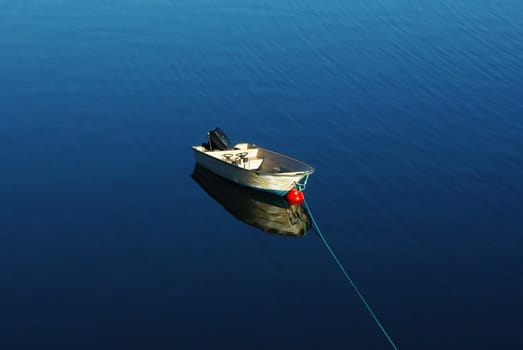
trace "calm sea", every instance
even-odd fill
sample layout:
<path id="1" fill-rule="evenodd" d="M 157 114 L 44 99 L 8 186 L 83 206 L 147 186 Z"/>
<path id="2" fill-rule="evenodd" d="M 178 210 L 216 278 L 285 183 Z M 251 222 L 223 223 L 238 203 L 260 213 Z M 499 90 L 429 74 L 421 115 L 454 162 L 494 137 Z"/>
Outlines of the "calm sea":
<path id="1" fill-rule="evenodd" d="M 234 142 L 249 141 L 305 160 L 316 168 L 305 195 L 319 226 L 400 349 L 523 349 L 523 3 L 519 0 L 352 0 L 220 0 L 25 1 L 0 0 L 0 349 L 386 349 L 391 348 L 312 230 L 301 238 L 268 234 L 238 219 L 191 177 L 195 165 L 190 147 L 204 142 L 207 131 L 220 125 Z"/>

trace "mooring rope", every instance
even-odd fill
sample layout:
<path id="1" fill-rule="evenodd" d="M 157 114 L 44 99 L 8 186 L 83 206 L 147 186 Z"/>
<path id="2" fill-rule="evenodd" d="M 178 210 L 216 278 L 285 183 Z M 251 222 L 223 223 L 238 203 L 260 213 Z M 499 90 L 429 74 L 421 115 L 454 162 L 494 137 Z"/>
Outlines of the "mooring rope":
<path id="1" fill-rule="evenodd" d="M 309 206 L 306 200 L 304 200 L 304 204 L 307 210 L 312 222 L 314 231 L 316 232 L 331 255 L 351 285 L 363 304 L 374 320 L 394 350 L 399 350 L 395 344 L 379 320 L 366 300 L 340 261 L 328 243 L 316 222 L 313 216 Z"/>

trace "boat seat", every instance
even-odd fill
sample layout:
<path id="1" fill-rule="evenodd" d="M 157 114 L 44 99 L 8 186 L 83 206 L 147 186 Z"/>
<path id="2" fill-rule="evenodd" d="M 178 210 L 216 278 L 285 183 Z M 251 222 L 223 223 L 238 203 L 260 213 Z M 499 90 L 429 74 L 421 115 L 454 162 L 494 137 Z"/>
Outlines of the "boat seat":
<path id="1" fill-rule="evenodd" d="M 263 163 L 263 159 L 259 158 L 254 158 L 256 159 L 250 159 L 248 163 L 248 168 L 251 170 L 255 170 L 259 169 L 262 163 Z"/>

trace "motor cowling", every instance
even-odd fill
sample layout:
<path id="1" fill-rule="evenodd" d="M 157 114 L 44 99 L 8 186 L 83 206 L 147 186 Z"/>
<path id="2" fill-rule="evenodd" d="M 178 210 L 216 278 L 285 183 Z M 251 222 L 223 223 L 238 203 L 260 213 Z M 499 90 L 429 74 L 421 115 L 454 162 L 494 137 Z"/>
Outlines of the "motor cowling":
<path id="1" fill-rule="evenodd" d="M 231 145 L 230 141 L 226 134 L 220 128 L 216 128 L 208 132 L 208 148 L 211 150 L 226 150 L 230 149 Z"/>

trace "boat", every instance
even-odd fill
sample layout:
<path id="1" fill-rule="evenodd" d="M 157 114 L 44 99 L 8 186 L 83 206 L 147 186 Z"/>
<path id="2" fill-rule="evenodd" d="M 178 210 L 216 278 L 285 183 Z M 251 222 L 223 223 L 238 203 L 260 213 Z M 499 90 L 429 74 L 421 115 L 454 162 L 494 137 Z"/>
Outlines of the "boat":
<path id="1" fill-rule="evenodd" d="M 306 209 L 299 205 L 290 205 L 283 197 L 273 194 L 238 185 L 196 164 L 191 177 L 204 189 L 207 194 L 223 206 L 223 208 L 239 220 L 246 224 L 254 227 L 266 233 L 292 237 L 303 237 L 311 227 L 311 220 Z"/>
<path id="2" fill-rule="evenodd" d="M 224 132 L 219 127 L 207 132 L 208 141 L 200 146 L 193 146 L 195 159 L 197 164 L 226 179 L 240 185 L 282 196 L 286 195 L 292 188 L 304 189 L 309 176 L 314 172 L 314 168 L 303 162 L 293 158 L 250 143 L 239 143 L 233 146 Z"/>

